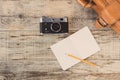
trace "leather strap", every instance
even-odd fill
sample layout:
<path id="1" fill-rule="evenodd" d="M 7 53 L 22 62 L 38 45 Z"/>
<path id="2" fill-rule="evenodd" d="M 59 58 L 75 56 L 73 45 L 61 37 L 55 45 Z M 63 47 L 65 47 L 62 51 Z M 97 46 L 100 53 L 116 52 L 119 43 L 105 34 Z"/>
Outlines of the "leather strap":
<path id="1" fill-rule="evenodd" d="M 78 1 L 82 6 L 90 8 L 88 7 L 91 7 L 93 5 L 92 1 L 94 0 L 78 0 Z"/>

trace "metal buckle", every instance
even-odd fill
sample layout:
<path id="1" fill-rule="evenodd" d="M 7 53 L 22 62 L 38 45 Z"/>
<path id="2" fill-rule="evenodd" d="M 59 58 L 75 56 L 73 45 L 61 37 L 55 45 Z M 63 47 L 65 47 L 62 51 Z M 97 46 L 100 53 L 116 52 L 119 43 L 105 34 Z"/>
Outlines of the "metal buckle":
<path id="1" fill-rule="evenodd" d="M 104 27 L 106 27 L 108 25 L 103 18 L 98 18 L 97 20 L 100 25 Z"/>

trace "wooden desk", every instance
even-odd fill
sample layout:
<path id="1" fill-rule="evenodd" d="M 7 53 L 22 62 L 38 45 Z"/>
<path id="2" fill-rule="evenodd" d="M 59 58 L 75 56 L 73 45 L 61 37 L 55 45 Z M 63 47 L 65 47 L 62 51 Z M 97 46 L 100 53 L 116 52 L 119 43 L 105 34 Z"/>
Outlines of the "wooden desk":
<path id="1" fill-rule="evenodd" d="M 115 32 L 110 29 L 106 28 L 99 30 L 94 27 L 94 22 L 96 18 L 96 15 L 94 11 L 90 9 L 85 9 L 76 2 L 76 0 L 0 0 L 0 80 L 120 80 L 120 35 L 115 34 Z M 90 66 L 83 63 L 78 64 L 66 71 L 63 71 L 60 66 L 55 57 L 50 49 L 50 46 L 55 43 L 65 38 L 80 29 L 84 27 L 85 26 L 89 26 L 89 27 L 100 46 L 101 47 L 101 51 L 92 56 L 87 59 L 97 64 L 101 68 L 95 68 Z M 54 35 L 45 35 L 41 36 L 39 32 L 39 18 L 44 15 L 55 17 L 59 17 L 68 16 L 69 18 L 70 31 L 69 35 L 60 34 Z"/>

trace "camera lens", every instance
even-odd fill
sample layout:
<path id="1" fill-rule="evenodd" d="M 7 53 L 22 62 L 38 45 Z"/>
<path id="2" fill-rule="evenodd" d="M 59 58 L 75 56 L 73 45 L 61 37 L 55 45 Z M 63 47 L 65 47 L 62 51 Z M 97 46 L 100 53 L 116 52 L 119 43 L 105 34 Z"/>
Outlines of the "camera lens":
<path id="1" fill-rule="evenodd" d="M 53 23 L 51 26 L 51 30 L 54 32 L 59 32 L 61 29 L 61 25 L 58 23 Z"/>
<path id="2" fill-rule="evenodd" d="M 59 19 L 62 21 L 63 21 L 63 18 Z"/>

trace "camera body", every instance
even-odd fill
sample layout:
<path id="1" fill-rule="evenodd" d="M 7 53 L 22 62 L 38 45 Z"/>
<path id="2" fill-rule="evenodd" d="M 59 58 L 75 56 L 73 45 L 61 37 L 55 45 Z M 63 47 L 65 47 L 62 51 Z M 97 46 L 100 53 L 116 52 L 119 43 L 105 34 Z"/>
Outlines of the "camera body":
<path id="1" fill-rule="evenodd" d="M 40 33 L 68 33 L 68 18 L 67 17 L 61 18 L 52 18 L 44 16 L 43 15 L 40 19 Z"/>

